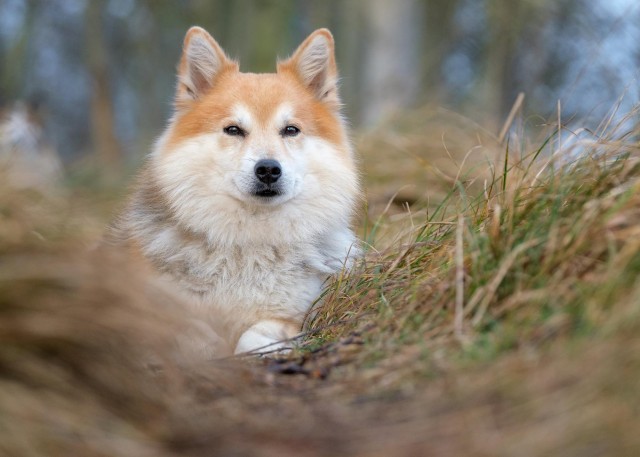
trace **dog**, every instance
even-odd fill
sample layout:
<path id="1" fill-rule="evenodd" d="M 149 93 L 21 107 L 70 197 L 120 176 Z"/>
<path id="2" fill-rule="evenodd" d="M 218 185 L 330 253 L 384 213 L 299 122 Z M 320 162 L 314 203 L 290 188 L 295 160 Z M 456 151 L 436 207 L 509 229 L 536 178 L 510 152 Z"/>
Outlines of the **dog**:
<path id="1" fill-rule="evenodd" d="M 360 252 L 351 224 L 360 193 L 358 172 L 345 121 L 341 115 L 333 37 L 327 29 L 318 29 L 306 38 L 290 58 L 278 62 L 276 74 L 240 73 L 238 63 L 228 57 L 210 34 L 200 27 L 192 27 L 186 34 L 179 63 L 174 113 L 143 167 L 126 208 L 113 224 L 110 238 L 146 264 L 157 278 L 177 289 L 187 303 L 190 314 L 206 341 L 198 346 L 209 355 L 281 349 L 301 332 L 301 327 L 328 278 L 345 268 L 349 269 Z"/>

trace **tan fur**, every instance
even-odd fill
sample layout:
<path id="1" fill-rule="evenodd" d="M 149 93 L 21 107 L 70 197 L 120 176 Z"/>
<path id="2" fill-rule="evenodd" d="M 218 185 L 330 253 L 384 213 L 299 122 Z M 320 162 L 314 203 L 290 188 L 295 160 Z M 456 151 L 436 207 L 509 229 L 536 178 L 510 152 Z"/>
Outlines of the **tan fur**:
<path id="1" fill-rule="evenodd" d="M 196 26 L 188 31 L 179 65 L 175 113 L 140 174 L 129 205 L 116 222 L 110 237 L 119 244 L 126 245 L 134 257 L 141 257 L 157 274 L 158 278 L 180 292 L 188 304 L 187 312 L 199 330 L 197 349 L 210 356 L 224 355 L 224 351 L 247 352 L 295 336 L 328 277 L 350 263 L 359 250 L 349 225 L 359 193 L 358 179 L 353 155 L 340 113 L 333 39 L 328 30 L 318 30 L 308 37 L 289 60 L 278 63 L 277 74 L 240 74 L 238 64 L 230 60 L 209 34 Z M 257 162 L 264 159 L 277 160 L 283 171 L 274 197 L 258 196 Z M 224 129 L 231 125 L 242 127 L 243 135 L 229 135 Z M 284 135 L 285 126 L 297 127 L 299 134 Z"/>

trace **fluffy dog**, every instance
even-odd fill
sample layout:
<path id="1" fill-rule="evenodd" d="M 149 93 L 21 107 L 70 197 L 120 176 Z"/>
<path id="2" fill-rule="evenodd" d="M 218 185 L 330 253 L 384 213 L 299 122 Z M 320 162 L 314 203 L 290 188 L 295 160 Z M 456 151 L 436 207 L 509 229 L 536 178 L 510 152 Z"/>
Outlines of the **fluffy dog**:
<path id="1" fill-rule="evenodd" d="M 326 28 L 312 33 L 287 60 L 278 62 L 276 74 L 241 73 L 237 62 L 229 59 L 215 40 L 205 30 L 193 26 L 186 35 L 179 65 L 174 115 L 152 151 L 126 209 L 113 227 L 115 239 L 148 263 L 159 278 L 175 286 L 189 304 L 191 316 L 212 338 L 203 344 L 206 351 L 219 356 L 225 351 L 243 353 L 270 345 L 281 346 L 280 341 L 299 334 L 304 319 L 329 276 L 349 266 L 358 249 L 350 224 L 359 194 L 358 174 L 340 108 L 333 37 Z"/>

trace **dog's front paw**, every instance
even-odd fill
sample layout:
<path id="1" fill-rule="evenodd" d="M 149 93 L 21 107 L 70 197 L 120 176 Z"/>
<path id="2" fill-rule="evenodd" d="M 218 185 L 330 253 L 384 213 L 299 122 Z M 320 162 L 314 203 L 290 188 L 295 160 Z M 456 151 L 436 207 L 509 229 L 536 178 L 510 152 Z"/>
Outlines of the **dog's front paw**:
<path id="1" fill-rule="evenodd" d="M 234 351 L 236 355 L 248 353 L 258 355 L 267 355 L 269 356 L 288 353 L 294 346 L 292 339 L 299 333 L 298 326 L 286 321 L 274 320 L 263 320 L 252 326 L 241 335 Z"/>

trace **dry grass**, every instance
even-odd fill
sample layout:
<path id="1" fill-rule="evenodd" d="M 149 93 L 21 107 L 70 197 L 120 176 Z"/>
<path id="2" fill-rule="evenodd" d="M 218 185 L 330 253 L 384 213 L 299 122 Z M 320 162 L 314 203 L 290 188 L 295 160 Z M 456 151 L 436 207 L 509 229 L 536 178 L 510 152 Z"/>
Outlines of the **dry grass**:
<path id="1" fill-rule="evenodd" d="M 190 364 L 177 353 L 172 337 L 182 322 L 172 311 L 172 298 L 156 289 L 140 272 L 123 265 L 117 254 L 89 249 L 112 198 L 78 199 L 73 193 L 52 198 L 35 191 L 0 189 L 0 456 L 72 455 L 165 456 L 182 455 L 311 455 L 409 456 L 416 455 L 637 455 L 640 448 L 640 397 L 637 390 L 640 367 L 640 157 L 637 129 L 623 131 L 637 116 L 620 125 L 603 125 L 597 141 L 573 141 L 560 149 L 552 128 L 541 140 L 510 139 L 508 148 L 496 138 L 461 119 L 423 115 L 416 121 L 399 123 L 396 133 L 365 139 L 361 146 L 371 202 L 362 231 L 371 246 L 360 269 L 336 280 L 326 292 L 324 304 L 309 322 L 300 350 L 280 360 L 246 359 Z M 416 186 L 398 200 L 412 203 L 409 214 L 393 203 L 385 212 L 386 202 L 407 180 Z M 441 131 L 456 132 L 444 151 Z"/>

